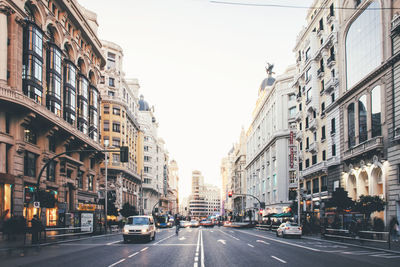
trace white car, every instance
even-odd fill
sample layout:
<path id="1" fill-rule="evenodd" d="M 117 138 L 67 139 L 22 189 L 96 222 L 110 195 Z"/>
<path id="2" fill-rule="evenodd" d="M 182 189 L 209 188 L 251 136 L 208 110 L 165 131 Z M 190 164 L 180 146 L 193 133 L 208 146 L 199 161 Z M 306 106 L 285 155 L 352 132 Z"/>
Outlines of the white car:
<path id="1" fill-rule="evenodd" d="M 285 222 L 287 223 L 282 223 L 276 231 L 276 235 L 279 237 L 283 237 L 284 238 L 287 236 L 295 236 L 301 238 L 302 232 L 302 227 L 295 223 L 289 222 Z"/>
<path id="2" fill-rule="evenodd" d="M 123 232 L 123 236 L 124 242 L 128 242 L 134 239 L 145 237 L 148 241 L 154 240 L 156 235 L 156 229 L 153 217 L 151 216 L 129 216 L 128 219 L 127 223 L 124 227 Z"/>

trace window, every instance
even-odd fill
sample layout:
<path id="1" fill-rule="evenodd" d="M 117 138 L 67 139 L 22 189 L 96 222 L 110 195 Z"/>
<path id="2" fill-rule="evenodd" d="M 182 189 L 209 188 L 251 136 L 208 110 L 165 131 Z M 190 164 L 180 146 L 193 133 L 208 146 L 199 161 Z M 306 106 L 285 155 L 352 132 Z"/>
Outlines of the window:
<path id="1" fill-rule="evenodd" d="M 292 118 L 296 115 L 296 107 L 293 107 L 289 109 L 289 117 Z"/>
<path id="2" fill-rule="evenodd" d="M 114 87 L 115 85 L 115 79 L 111 77 L 109 77 L 109 86 Z"/>
<path id="3" fill-rule="evenodd" d="M 348 147 L 350 148 L 354 146 L 355 144 L 355 120 L 354 107 L 354 103 L 351 103 L 348 107 L 347 111 L 348 123 Z"/>
<path id="4" fill-rule="evenodd" d="M 151 159 L 152 158 L 148 156 L 144 156 L 144 160 L 145 162 L 149 162 Z"/>
<path id="5" fill-rule="evenodd" d="M 36 162 L 37 156 L 34 154 L 28 151 L 25 151 L 24 160 L 24 175 L 27 176 L 32 177 L 36 177 Z"/>
<path id="6" fill-rule="evenodd" d="M 47 180 L 50 181 L 55 181 L 55 170 L 56 162 L 52 161 L 51 161 L 47 167 Z"/>
<path id="7" fill-rule="evenodd" d="M 331 102 L 334 103 L 335 99 L 335 95 L 333 92 L 331 95 Z"/>
<path id="8" fill-rule="evenodd" d="M 335 122 L 335 118 L 334 118 L 332 119 L 331 120 L 331 134 L 335 133 L 336 131 Z"/>
<path id="9" fill-rule="evenodd" d="M 315 132 L 317 131 L 313 132 L 314 141 L 317 141 L 317 132 Z"/>
<path id="10" fill-rule="evenodd" d="M 364 96 L 361 96 L 358 102 L 358 110 L 359 128 L 359 143 L 361 143 L 367 140 L 367 99 L 366 95 L 362 95 Z"/>
<path id="11" fill-rule="evenodd" d="M 94 176 L 92 175 L 88 175 L 88 191 L 93 191 L 93 180 Z"/>
<path id="12" fill-rule="evenodd" d="M 104 131 L 109 131 L 109 121 L 106 121 L 106 119 L 103 123 L 103 127 Z"/>
<path id="13" fill-rule="evenodd" d="M 144 169 L 144 173 L 150 173 L 151 169 L 151 167 L 145 166 Z"/>
<path id="14" fill-rule="evenodd" d="M 313 193 L 318 193 L 319 191 L 319 178 L 314 179 L 312 180 L 313 182 Z"/>
<path id="15" fill-rule="evenodd" d="M 149 150 L 149 146 L 144 146 L 144 151 L 148 152 Z"/>
<path id="16" fill-rule="evenodd" d="M 79 170 L 77 176 L 78 188 L 82 189 L 83 187 L 83 171 Z"/>
<path id="17" fill-rule="evenodd" d="M 105 82 L 105 76 L 101 76 L 100 79 L 100 84 L 104 84 Z"/>
<path id="18" fill-rule="evenodd" d="M 24 141 L 33 144 L 37 144 L 37 134 L 35 130 L 31 128 L 26 127 L 24 130 Z"/>
<path id="19" fill-rule="evenodd" d="M 376 0 L 367 7 L 351 25 L 347 33 L 345 47 L 346 45 L 346 65 L 347 89 L 351 88 L 364 77 L 374 69 L 381 64 L 382 58 L 382 36 L 381 29 L 382 27 L 381 12 L 375 12 L 371 10 L 380 9 L 380 5 Z"/>
<path id="20" fill-rule="evenodd" d="M 312 97 L 312 90 L 311 92 L 312 88 L 309 88 L 307 91 L 306 97 L 306 101 L 308 102 L 311 101 Z"/>
<path id="21" fill-rule="evenodd" d="M 315 154 L 316 155 L 312 155 L 312 165 L 316 164 L 317 162 L 317 155 Z"/>
<path id="22" fill-rule="evenodd" d="M 299 106 L 299 111 L 302 111 L 302 103 L 300 103 Z"/>
<path id="23" fill-rule="evenodd" d="M 275 174 L 273 174 L 273 178 L 272 183 L 273 181 L 273 187 L 276 187 L 277 185 L 277 175 Z"/>
<path id="24" fill-rule="evenodd" d="M 94 158 L 90 158 L 90 169 L 94 170 L 95 166 L 95 162 L 96 163 Z"/>
<path id="25" fill-rule="evenodd" d="M 116 65 L 115 64 L 116 59 L 115 61 L 116 55 L 114 53 L 108 52 L 107 57 L 107 68 L 110 69 L 114 69 Z"/>
<path id="26" fill-rule="evenodd" d="M 291 94 L 290 96 L 289 94 L 289 101 L 294 101 L 296 98 L 295 94 Z"/>
<path id="27" fill-rule="evenodd" d="M 336 144 L 333 144 L 332 147 L 332 156 L 336 156 Z"/>
<path id="28" fill-rule="evenodd" d="M 99 94 L 96 88 L 92 86 L 90 86 L 90 105 L 95 108 L 97 109 L 98 108 L 99 100 Z"/>
<path id="29" fill-rule="evenodd" d="M 311 194 L 311 181 L 307 181 L 306 184 L 306 186 L 307 194 Z"/>
<path id="30" fill-rule="evenodd" d="M 326 159 L 326 150 L 323 150 L 322 153 L 322 160 L 325 161 Z"/>
<path id="31" fill-rule="evenodd" d="M 302 123 L 300 121 L 299 126 L 299 130 L 302 131 Z"/>
<path id="32" fill-rule="evenodd" d="M 308 168 L 310 166 L 310 162 L 309 159 L 306 159 L 306 165 L 305 163 L 306 166 L 304 167 Z"/>
<path id="33" fill-rule="evenodd" d="M 303 169 L 303 162 L 300 162 L 299 165 L 299 171 L 302 171 Z"/>
<path id="34" fill-rule="evenodd" d="M 323 176 L 321 176 L 321 192 L 327 191 L 327 176 L 325 175 Z"/>
<path id="35" fill-rule="evenodd" d="M 120 130 L 120 124 L 118 123 L 113 122 L 112 129 L 113 132 L 118 132 L 119 134 Z"/>
<path id="36" fill-rule="evenodd" d="M 115 163 L 119 163 L 120 161 L 120 154 L 112 154 L 112 162 Z"/>
<path id="37" fill-rule="evenodd" d="M 371 95 L 371 119 L 372 137 L 380 136 L 381 134 L 381 94 L 380 90 L 381 90 L 380 86 L 377 86 L 372 90 Z"/>
<path id="38" fill-rule="evenodd" d="M 114 97 L 115 95 L 114 91 L 108 91 L 108 96 Z"/>
<path id="39" fill-rule="evenodd" d="M 109 106 L 108 105 L 104 105 L 103 109 L 103 113 L 105 114 L 109 114 Z"/>
<path id="40" fill-rule="evenodd" d="M 54 135 L 50 136 L 48 138 L 48 143 L 49 151 L 54 152 L 56 152 L 56 139 Z"/>
<path id="41" fill-rule="evenodd" d="M 112 146 L 116 147 L 120 147 L 120 139 L 118 138 L 113 138 L 112 141 Z"/>
<path id="42" fill-rule="evenodd" d="M 321 18 L 319 22 L 319 30 L 323 30 L 324 29 L 323 22 L 323 18 Z"/>
<path id="43" fill-rule="evenodd" d="M 302 151 L 303 149 L 303 144 L 301 141 L 299 144 L 299 150 Z"/>
<path id="44" fill-rule="evenodd" d="M 308 68 L 306 71 L 305 75 L 306 81 L 306 83 L 312 78 L 311 73 L 311 68 Z"/>
<path id="45" fill-rule="evenodd" d="M 330 9 L 329 15 L 332 16 L 334 16 L 335 15 L 334 10 L 334 4 L 331 4 Z"/>
<path id="46" fill-rule="evenodd" d="M 311 48 L 308 48 L 306 51 L 305 58 L 306 56 L 306 61 L 310 59 L 311 55 Z"/>
<path id="47" fill-rule="evenodd" d="M 113 107 L 113 115 L 118 115 L 119 117 L 120 113 L 120 108 L 118 107 Z"/>
<path id="48" fill-rule="evenodd" d="M 309 137 L 307 137 L 306 140 L 306 148 L 308 151 L 309 147 Z"/>
<path id="49" fill-rule="evenodd" d="M 321 110 L 324 115 L 325 112 L 325 102 L 322 102 L 321 105 Z"/>

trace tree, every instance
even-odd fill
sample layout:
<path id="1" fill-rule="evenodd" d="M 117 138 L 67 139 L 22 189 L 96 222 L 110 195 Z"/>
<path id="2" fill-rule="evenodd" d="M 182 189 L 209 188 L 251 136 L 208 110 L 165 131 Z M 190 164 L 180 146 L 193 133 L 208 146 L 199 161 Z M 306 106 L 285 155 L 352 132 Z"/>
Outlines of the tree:
<path id="1" fill-rule="evenodd" d="M 383 211 L 385 207 L 388 203 L 382 199 L 378 196 L 373 196 L 369 195 L 365 196 L 366 195 L 361 195 L 359 200 L 355 203 L 355 210 L 365 215 L 366 220 L 369 221 L 370 217 L 373 212 L 376 212 Z"/>
<path id="2" fill-rule="evenodd" d="M 137 210 L 136 212 L 136 207 L 132 205 L 131 206 L 128 202 L 122 205 L 124 206 L 122 208 L 119 212 L 122 216 L 126 218 L 127 217 L 131 216 L 138 215 Z"/>
<path id="3" fill-rule="evenodd" d="M 345 210 L 352 209 L 354 205 L 354 201 L 349 197 L 348 196 L 348 192 L 343 189 L 344 188 L 339 187 L 332 193 L 332 197 L 329 199 L 326 205 L 328 207 L 335 207 L 338 213 L 342 213 Z"/>

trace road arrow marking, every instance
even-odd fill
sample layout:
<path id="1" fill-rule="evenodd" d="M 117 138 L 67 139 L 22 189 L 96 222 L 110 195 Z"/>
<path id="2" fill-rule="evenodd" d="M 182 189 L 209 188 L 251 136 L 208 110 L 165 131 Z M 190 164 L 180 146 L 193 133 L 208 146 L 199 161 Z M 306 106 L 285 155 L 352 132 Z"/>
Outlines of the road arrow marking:
<path id="1" fill-rule="evenodd" d="M 217 242 L 220 242 L 225 245 L 226 243 L 226 241 L 221 239 L 217 240 Z"/>
<path id="2" fill-rule="evenodd" d="M 187 239 L 183 236 L 178 239 L 181 240 L 181 241 Z"/>
<path id="3" fill-rule="evenodd" d="M 268 245 L 271 244 L 262 240 L 258 240 L 255 242 L 263 243 Z"/>
<path id="4" fill-rule="evenodd" d="M 254 248 L 254 246 L 250 244 L 247 245 Z"/>

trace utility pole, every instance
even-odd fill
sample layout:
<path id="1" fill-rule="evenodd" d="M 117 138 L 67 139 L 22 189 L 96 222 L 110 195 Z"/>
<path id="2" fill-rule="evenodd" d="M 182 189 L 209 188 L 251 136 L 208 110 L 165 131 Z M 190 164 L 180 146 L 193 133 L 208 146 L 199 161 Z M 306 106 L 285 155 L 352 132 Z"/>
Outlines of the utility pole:
<path id="1" fill-rule="evenodd" d="M 107 220 L 107 216 L 108 198 L 108 180 L 107 182 L 108 171 L 107 167 L 108 163 L 108 154 L 109 153 L 105 152 L 105 233 L 107 233 L 107 228 L 108 224 Z M 108 140 L 105 140 L 104 143 L 105 147 L 108 147 Z"/>
<path id="2" fill-rule="evenodd" d="M 139 196 L 140 198 L 139 206 L 140 205 L 139 215 L 144 215 L 143 211 L 144 207 L 143 198 L 143 170 L 141 170 L 140 175 L 141 180 Z"/>

